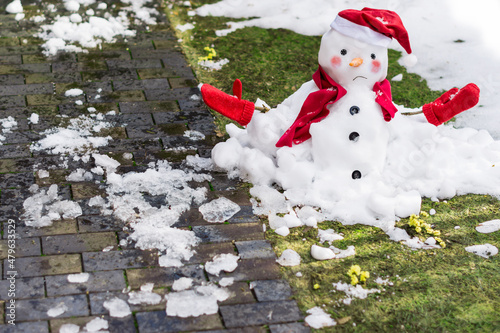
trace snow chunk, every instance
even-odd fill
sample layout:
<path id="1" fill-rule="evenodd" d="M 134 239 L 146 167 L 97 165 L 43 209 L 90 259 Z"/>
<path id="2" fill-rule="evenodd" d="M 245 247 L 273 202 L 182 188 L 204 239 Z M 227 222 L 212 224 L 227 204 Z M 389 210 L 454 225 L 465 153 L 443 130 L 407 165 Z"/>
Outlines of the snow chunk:
<path id="1" fill-rule="evenodd" d="M 219 281 L 219 285 L 223 287 L 226 287 L 232 285 L 234 282 L 234 278 L 230 277 L 231 278 L 226 277 L 224 278 L 223 278 Z"/>
<path id="2" fill-rule="evenodd" d="M 141 286 L 140 291 L 134 292 L 129 292 L 129 298 L 128 303 L 136 305 L 139 304 L 144 304 L 153 305 L 161 303 L 162 297 L 158 294 L 151 292 L 154 286 L 153 282 L 145 285 Z"/>
<path id="3" fill-rule="evenodd" d="M 98 332 L 102 330 L 106 330 L 109 328 L 109 324 L 107 320 L 98 317 L 89 322 L 85 325 L 85 330 L 88 332 Z"/>
<path id="4" fill-rule="evenodd" d="M 186 137 L 194 141 L 197 141 L 204 140 L 206 136 L 202 133 L 198 131 L 192 130 L 188 130 L 184 132 L 184 137 Z"/>
<path id="5" fill-rule="evenodd" d="M 68 97 L 74 97 L 78 96 L 83 95 L 83 90 L 76 88 L 72 89 L 70 89 L 66 91 L 65 92 L 65 96 Z"/>
<path id="6" fill-rule="evenodd" d="M 188 30 L 194 29 L 194 25 L 190 23 L 187 23 L 183 25 L 178 25 L 177 24 L 176 29 L 182 32 L 184 32 Z"/>
<path id="7" fill-rule="evenodd" d="M 477 255 L 487 259 L 491 256 L 497 255 L 498 253 L 498 248 L 495 246 L 488 243 L 484 243 L 486 244 L 469 246 L 465 248 L 466 251 Z"/>
<path id="8" fill-rule="evenodd" d="M 193 283 L 193 279 L 185 277 L 178 278 L 180 279 L 175 280 L 172 286 L 172 290 L 176 291 L 180 291 L 190 289 Z"/>
<path id="9" fill-rule="evenodd" d="M 276 261 L 282 266 L 296 266 L 300 264 L 301 260 L 300 255 L 295 251 L 290 249 L 286 249 Z"/>
<path id="10" fill-rule="evenodd" d="M 311 248 L 311 255 L 314 259 L 319 260 L 327 260 L 335 258 L 335 254 L 331 249 L 322 247 L 317 245 L 312 245 Z"/>
<path id="11" fill-rule="evenodd" d="M 78 168 L 78 169 L 74 171 L 69 175 L 66 178 L 67 181 L 76 182 L 90 181 L 93 180 L 93 174 L 81 168 Z"/>
<path id="12" fill-rule="evenodd" d="M 339 234 L 335 233 L 333 229 L 329 229 L 325 230 L 318 229 L 318 237 L 321 243 L 328 242 L 330 245 L 333 241 L 345 239 L 344 238 L 344 237 Z"/>
<path id="13" fill-rule="evenodd" d="M 481 233 L 491 233 L 500 230 L 500 220 L 490 220 L 492 221 L 483 222 L 476 226 L 476 231 L 480 232 Z"/>
<path id="14" fill-rule="evenodd" d="M 199 65 L 210 71 L 217 71 L 222 69 L 222 67 L 230 62 L 227 58 L 226 58 L 215 61 L 211 60 L 203 60 L 198 62 Z"/>
<path id="15" fill-rule="evenodd" d="M 355 246 L 348 246 L 346 250 L 342 250 L 332 246 L 330 246 L 330 248 L 335 254 L 337 259 L 340 259 L 355 255 Z"/>
<path id="16" fill-rule="evenodd" d="M 78 325 L 72 324 L 64 324 L 60 327 L 59 332 L 60 333 L 78 333 L 80 332 L 80 328 Z"/>
<path id="17" fill-rule="evenodd" d="M 166 310 L 167 316 L 176 316 L 184 318 L 191 317 L 197 317 L 201 315 L 208 315 L 217 313 L 218 309 L 217 301 L 221 302 L 229 298 L 230 294 L 226 289 L 219 288 L 214 285 L 198 286 L 195 290 L 188 290 L 177 292 L 173 292 L 166 295 L 167 301 Z"/>
<path id="18" fill-rule="evenodd" d="M 329 314 L 325 313 L 324 310 L 319 307 L 315 307 L 308 310 L 307 311 L 308 315 L 305 319 L 306 323 L 311 327 L 315 329 L 319 329 L 325 327 L 329 327 L 334 326 L 336 325 L 336 321 L 331 318 Z"/>
<path id="19" fill-rule="evenodd" d="M 49 171 L 45 170 L 38 170 L 38 176 L 40 179 L 47 178 L 51 175 L 50 174 Z"/>
<path id="20" fill-rule="evenodd" d="M 78 11 L 80 7 L 80 4 L 78 3 L 79 2 L 74 0 L 64 1 L 64 6 L 66 10 L 74 12 Z"/>
<path id="21" fill-rule="evenodd" d="M 47 315 L 50 317 L 56 317 L 61 315 L 67 311 L 69 309 L 63 301 L 56 306 L 55 307 L 50 309 L 47 311 Z"/>
<path id="22" fill-rule="evenodd" d="M 218 223 L 225 222 L 241 210 L 240 206 L 228 199 L 223 197 L 217 199 L 203 205 L 199 207 L 199 211 L 202 213 L 203 217 L 206 221 L 214 223 Z"/>
<path id="23" fill-rule="evenodd" d="M 240 257 L 232 254 L 219 254 L 214 257 L 212 261 L 207 262 L 205 265 L 205 270 L 210 274 L 217 276 L 219 276 L 220 272 L 223 271 L 228 272 L 232 272 L 236 269 L 238 265 L 237 261 L 238 261 Z"/>
<path id="24" fill-rule="evenodd" d="M 23 7 L 20 0 L 14 0 L 6 6 L 5 10 L 9 13 L 12 14 L 22 13 L 23 11 Z"/>
<path id="25" fill-rule="evenodd" d="M 120 299 L 115 297 L 114 299 L 108 300 L 103 303 L 104 308 L 105 308 L 109 311 L 109 315 L 112 317 L 122 318 L 131 315 L 131 311 L 129 305 L 124 301 Z"/>
<path id="26" fill-rule="evenodd" d="M 35 113 L 32 113 L 29 119 L 30 123 L 34 124 L 38 124 L 39 120 L 39 115 Z"/>
<path id="27" fill-rule="evenodd" d="M 353 286 L 347 283 L 339 282 L 337 283 L 333 283 L 333 288 L 334 286 L 337 290 L 345 292 L 347 296 L 347 298 L 343 300 L 344 304 L 349 305 L 351 302 L 353 298 L 363 299 L 367 298 L 368 295 L 372 293 L 376 293 L 376 292 L 380 293 L 380 290 L 376 289 L 365 289 L 360 285 Z"/>
<path id="28" fill-rule="evenodd" d="M 186 158 L 186 164 L 191 167 L 195 169 L 196 171 L 205 170 L 211 170 L 213 166 L 212 160 L 209 158 L 203 158 L 196 154 L 195 156 L 189 155 Z"/>
<path id="29" fill-rule="evenodd" d="M 106 155 L 99 154 L 93 153 L 92 156 L 94 158 L 95 162 L 96 165 L 101 167 L 105 169 L 108 175 L 109 174 L 115 172 L 116 170 L 121 164 L 117 161 L 110 157 Z"/>
<path id="30" fill-rule="evenodd" d="M 90 276 L 89 273 L 87 273 L 83 272 L 85 273 L 73 274 L 69 274 L 67 277 L 67 281 L 71 283 L 83 283 L 87 282 Z"/>
<path id="31" fill-rule="evenodd" d="M 397 82 L 402 81 L 403 77 L 403 74 L 399 74 L 395 76 L 390 80 L 393 81 Z"/>

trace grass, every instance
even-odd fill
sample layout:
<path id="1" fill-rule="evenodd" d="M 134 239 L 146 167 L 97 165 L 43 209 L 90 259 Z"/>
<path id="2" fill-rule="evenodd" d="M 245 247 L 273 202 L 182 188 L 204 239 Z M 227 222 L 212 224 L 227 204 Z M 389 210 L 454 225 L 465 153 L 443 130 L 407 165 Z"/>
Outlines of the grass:
<path id="1" fill-rule="evenodd" d="M 421 218 L 441 232 L 441 237 L 446 243 L 446 248 L 437 250 L 413 250 L 389 239 L 380 229 L 361 225 L 345 226 L 336 221 L 322 222 L 319 229 L 332 229 L 344 235 L 344 239 L 333 243 L 335 247 L 346 249 L 350 244 L 356 247 L 355 257 L 325 261 L 317 261 L 310 257 L 310 245 L 319 243 L 316 229 L 307 227 L 296 228 L 286 237 L 277 236 L 268 226 L 266 235 L 279 256 L 287 247 L 301 254 L 302 262 L 299 266 L 281 268 L 282 273 L 294 290 L 294 297 L 303 311 L 321 305 L 339 323 L 334 329 L 329 328 L 317 331 L 362 332 L 395 331 L 424 332 L 500 332 L 500 260 L 498 255 L 487 259 L 465 252 L 465 246 L 487 243 L 500 247 L 500 233 L 480 234 L 473 228 L 480 222 L 500 218 L 500 202 L 493 197 L 481 195 L 468 195 L 454 198 L 445 202 L 433 202 L 425 198 L 422 203 L 422 211 L 437 210 L 435 215 Z M 302 36 L 286 30 L 268 30 L 256 28 L 245 28 L 232 33 L 225 37 L 216 37 L 214 30 L 227 28 L 226 23 L 235 19 L 215 17 L 189 17 L 185 8 L 175 7 L 167 12 L 173 26 L 195 20 L 195 29 L 183 33 L 177 32 L 179 38 L 183 38 L 182 47 L 199 80 L 230 93 L 233 80 L 239 77 L 243 83 L 243 98 L 254 101 L 258 96 L 272 106 L 277 105 L 306 82 L 317 68 L 317 55 L 321 37 Z M 436 99 L 443 92 L 430 90 L 424 80 L 415 74 L 410 74 L 396 62 L 400 55 L 397 51 L 389 50 L 389 79 L 402 72 L 405 78 L 399 82 L 391 82 L 394 102 L 414 108 Z M 350 282 L 347 272 L 354 263 L 371 274 L 364 288 L 380 288 L 380 293 L 371 294 L 364 300 L 354 299 L 350 305 L 343 304 L 345 293 L 333 291 L 332 283 Z M 231 61 L 219 71 L 209 72 L 197 65 L 198 58 L 206 55 L 206 46 L 214 47 L 219 59 L 226 58 Z M 216 115 L 221 135 L 228 120 Z M 377 277 L 389 280 L 392 285 L 379 285 L 374 282 Z M 199 1 L 190 1 L 195 7 L 212 1 Z M 408 218 L 398 222 L 398 226 L 407 228 Z M 303 277 L 295 276 L 299 271 Z"/>

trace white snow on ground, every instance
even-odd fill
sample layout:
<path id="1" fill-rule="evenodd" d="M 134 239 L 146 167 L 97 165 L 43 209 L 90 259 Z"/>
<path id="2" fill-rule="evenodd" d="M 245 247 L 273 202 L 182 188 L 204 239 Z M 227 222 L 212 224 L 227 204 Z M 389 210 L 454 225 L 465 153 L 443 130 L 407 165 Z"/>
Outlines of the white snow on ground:
<path id="1" fill-rule="evenodd" d="M 206 170 L 212 170 L 213 164 L 212 159 L 210 158 L 203 158 L 198 155 L 188 155 L 186 158 L 186 165 L 190 166 L 190 167 L 194 168 L 195 171 Z"/>
<path id="2" fill-rule="evenodd" d="M 198 131 L 192 130 L 188 130 L 184 132 L 184 136 L 192 140 L 196 141 L 200 140 L 204 140 L 205 139 L 205 135 L 202 133 Z"/>
<path id="3" fill-rule="evenodd" d="M 80 273 L 78 274 L 69 274 L 67 277 L 68 282 L 73 283 L 83 283 L 87 282 L 90 276 L 89 273 Z"/>
<path id="4" fill-rule="evenodd" d="M 318 237 L 321 243 L 327 242 L 331 245 L 332 242 L 337 240 L 341 240 L 345 238 L 341 235 L 336 233 L 335 232 L 333 229 L 321 230 L 323 229 L 318 229 Z"/>
<path id="5" fill-rule="evenodd" d="M 33 151 L 38 151 L 45 150 L 55 154 L 66 154 L 75 155 L 89 153 L 94 151 L 99 147 L 107 145 L 111 138 L 110 136 L 104 137 L 96 137 L 95 135 L 102 129 L 113 127 L 111 123 L 83 115 L 77 118 L 71 119 L 69 125 L 65 127 L 52 128 L 40 133 L 46 137 L 31 145 L 30 148 Z"/>
<path id="6" fill-rule="evenodd" d="M 150 305 L 159 304 L 163 297 L 153 292 L 152 291 L 154 284 L 150 283 L 145 285 L 141 286 L 140 291 L 129 292 L 129 298 L 128 303 L 136 305 L 137 304 L 146 304 Z"/>
<path id="7" fill-rule="evenodd" d="M 305 35 L 321 35 L 326 32 L 338 12 L 349 8 L 360 9 L 364 7 L 389 9 L 399 13 L 408 31 L 413 52 L 418 57 L 418 63 L 409 70 L 420 75 L 426 79 L 431 89 L 438 90 L 447 90 L 455 86 L 461 87 L 470 82 L 476 83 L 481 89 L 480 106 L 463 113 L 457 117 L 456 126 L 488 130 L 496 139 L 500 139 L 500 114 L 498 110 L 500 103 L 500 79 L 494 74 L 500 72 L 500 45 L 498 41 L 497 15 L 500 11 L 500 3 L 495 0 L 484 0 L 479 4 L 465 0 L 446 0 L 437 2 L 433 0 L 422 0 L 417 3 L 392 0 L 346 0 L 338 3 L 326 0 L 312 0 L 307 2 L 299 0 L 251 0 L 245 1 L 223 0 L 216 3 L 202 6 L 196 10 L 196 14 L 203 16 L 223 16 L 235 18 L 253 18 L 245 21 L 227 23 L 232 27 L 216 33 L 222 35 L 246 26 L 255 26 L 265 28 L 286 28 Z M 393 42 L 390 46 L 396 50 L 403 51 L 397 43 Z"/>
<path id="8" fill-rule="evenodd" d="M 109 324 L 107 320 L 97 317 L 92 320 L 85 325 L 85 330 L 88 332 L 97 332 L 101 330 L 107 330 L 109 326 Z"/>
<path id="9" fill-rule="evenodd" d="M 38 124 L 39 120 L 39 115 L 35 113 L 32 113 L 29 119 L 30 123 L 34 124 Z"/>
<path id="10" fill-rule="evenodd" d="M 490 220 L 492 221 L 483 222 L 479 224 L 476 228 L 476 232 L 477 231 L 481 233 L 491 233 L 500 230 L 500 220 Z"/>
<path id="11" fill-rule="evenodd" d="M 93 174 L 81 168 L 78 168 L 69 175 L 66 178 L 67 181 L 76 182 L 91 181 L 93 178 Z"/>
<path id="12" fill-rule="evenodd" d="M 223 66 L 229 63 L 229 60 L 225 58 L 216 61 L 212 60 L 203 60 L 198 62 L 199 65 L 210 71 L 216 70 L 215 71 L 221 70 Z"/>
<path id="13" fill-rule="evenodd" d="M 465 248 L 466 251 L 477 255 L 487 259 L 491 256 L 494 256 L 498 254 L 498 248 L 495 246 L 488 243 L 485 243 L 485 244 L 469 246 Z"/>
<path id="14" fill-rule="evenodd" d="M 182 277 L 176 280 L 175 280 L 172 286 L 172 290 L 176 291 L 180 291 L 190 289 L 193 284 L 193 279 L 185 277 Z"/>
<path id="15" fill-rule="evenodd" d="M 336 255 L 335 258 L 338 259 L 347 258 L 345 257 L 353 256 L 356 254 L 355 247 L 353 246 L 348 246 L 346 250 L 342 250 L 337 248 L 333 246 L 330 246 L 330 248 L 335 254 Z"/>
<path id="16" fill-rule="evenodd" d="M 11 14 L 23 13 L 23 7 L 20 0 L 14 0 L 6 6 L 5 11 Z"/>
<path id="17" fill-rule="evenodd" d="M 219 276 L 220 272 L 223 271 L 228 272 L 232 272 L 236 269 L 238 265 L 238 261 L 240 257 L 235 255 L 225 253 L 227 254 L 220 254 L 215 256 L 212 261 L 210 261 L 205 264 L 205 270 L 210 274 L 217 276 Z"/>
<path id="18" fill-rule="evenodd" d="M 194 29 L 194 25 L 190 23 L 187 23 L 183 25 L 178 25 L 177 24 L 176 29 L 182 32 L 184 32 L 188 30 Z"/>
<path id="19" fill-rule="evenodd" d="M 222 287 L 226 287 L 232 285 L 234 282 L 234 278 L 230 277 L 232 278 L 224 277 L 226 278 L 222 278 L 219 282 L 219 285 Z"/>
<path id="20" fill-rule="evenodd" d="M 60 333 L 78 333 L 80 332 L 80 328 L 78 325 L 72 324 L 64 324 L 60 327 L 59 332 Z"/>
<path id="21" fill-rule="evenodd" d="M 76 88 L 72 89 L 70 89 L 66 91 L 65 92 L 65 96 L 68 97 L 74 97 L 78 96 L 83 95 L 83 90 Z"/>
<path id="22" fill-rule="evenodd" d="M 310 251 L 312 257 L 317 260 L 327 260 L 335 258 L 335 254 L 331 249 L 320 246 L 313 244 Z"/>
<path id="23" fill-rule="evenodd" d="M 36 184 L 29 189 L 33 195 L 27 198 L 23 203 L 24 211 L 23 215 L 21 216 L 27 226 L 40 227 L 50 226 L 54 220 L 68 219 L 75 218 L 82 215 L 82 210 L 78 203 L 68 200 L 62 200 L 61 196 L 58 195 L 58 186 L 55 184 L 51 185 L 48 190 L 41 189 L 40 190 Z"/>
<path id="24" fill-rule="evenodd" d="M 192 290 L 186 290 L 178 292 L 172 292 L 166 295 L 167 302 L 166 309 L 167 316 L 176 316 L 184 318 L 189 317 L 196 317 L 202 315 L 208 315 L 217 313 L 219 307 L 218 306 L 217 301 L 221 302 L 230 297 L 230 293 L 225 289 L 209 284 L 210 285 L 199 286 Z"/>
<path id="25" fill-rule="evenodd" d="M 113 299 L 105 301 L 103 304 L 104 308 L 105 308 L 109 311 L 109 315 L 112 317 L 122 318 L 131 315 L 131 311 L 129 305 L 124 301 L 118 298 L 113 298 Z"/>
<path id="26" fill-rule="evenodd" d="M 351 284 L 340 282 L 336 283 L 333 283 L 333 287 L 340 291 L 344 291 L 347 297 L 342 300 L 343 304 L 349 305 L 354 298 L 363 299 L 367 298 L 369 294 L 378 292 L 379 294 L 381 290 L 375 289 L 365 289 L 360 285 L 352 286 Z"/>
<path id="27" fill-rule="evenodd" d="M 17 127 L 17 122 L 12 116 L 8 116 L 7 118 L 0 119 L 1 131 L 1 133 L 9 133 L 14 129 Z M 0 145 L 4 144 L 1 142 L 3 141 L 7 138 L 1 134 L 0 135 Z"/>
<path id="28" fill-rule="evenodd" d="M 300 255 L 296 252 L 295 251 L 290 249 L 286 249 L 276 261 L 282 266 L 296 266 L 300 264 L 301 260 Z"/>
<path id="29" fill-rule="evenodd" d="M 202 205 L 199 208 L 199 210 L 203 216 L 206 221 L 214 223 L 220 223 L 225 222 L 241 210 L 240 206 L 228 199 L 223 197 L 221 197 L 210 202 Z"/>
<path id="30" fill-rule="evenodd" d="M 308 316 L 306 316 L 305 321 L 309 326 L 315 329 L 319 329 L 325 327 L 329 327 L 334 326 L 336 325 L 336 321 L 331 318 L 329 314 L 327 314 L 324 310 L 319 307 L 315 307 L 308 310 L 307 309 Z"/>
<path id="31" fill-rule="evenodd" d="M 61 315 L 67 311 L 68 309 L 68 308 L 65 303 L 62 302 L 47 311 L 47 315 L 50 317 L 56 317 Z"/>

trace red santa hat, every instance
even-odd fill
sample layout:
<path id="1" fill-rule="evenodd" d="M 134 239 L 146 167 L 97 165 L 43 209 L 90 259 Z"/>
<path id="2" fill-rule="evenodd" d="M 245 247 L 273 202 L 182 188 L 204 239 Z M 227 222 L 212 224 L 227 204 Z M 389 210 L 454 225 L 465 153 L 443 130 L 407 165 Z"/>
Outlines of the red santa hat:
<path id="1" fill-rule="evenodd" d="M 409 55 L 412 51 L 411 50 L 408 34 L 399 15 L 392 11 L 380 9 L 363 8 L 362 10 L 358 10 L 350 9 L 339 12 L 337 16 L 331 25 L 332 28 L 341 33 L 369 44 L 387 47 L 394 37 Z"/>

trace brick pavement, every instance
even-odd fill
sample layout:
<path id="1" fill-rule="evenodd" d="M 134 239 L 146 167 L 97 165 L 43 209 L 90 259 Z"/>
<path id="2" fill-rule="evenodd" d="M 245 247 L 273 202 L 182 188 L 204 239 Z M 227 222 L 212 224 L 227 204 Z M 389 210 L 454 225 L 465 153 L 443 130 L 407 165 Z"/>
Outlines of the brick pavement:
<path id="1" fill-rule="evenodd" d="M 164 158 L 175 163 L 192 153 L 209 158 L 211 149 L 217 141 L 212 117 L 202 103 L 189 97 L 199 94 L 196 79 L 188 66 L 164 15 L 158 18 L 159 24 L 146 31 L 144 27 L 136 26 L 137 36 L 82 54 L 63 53 L 49 59 L 41 55 L 40 40 L 32 37 L 38 27 L 27 20 L 17 22 L 3 11 L 6 1 L 0 2 L 0 119 L 14 116 L 19 126 L 11 133 L 4 133 L 6 139 L 0 147 L 0 221 L 3 238 L 0 242 L 0 259 L 4 260 L 0 272 L 0 332 L 57 332 L 63 324 L 72 323 L 82 327 L 97 316 L 109 320 L 109 332 L 176 332 L 180 331 L 277 332 L 308 332 L 289 286 L 281 278 L 275 255 L 262 230 L 261 222 L 253 214 L 246 190 L 237 181 L 229 180 L 225 174 L 213 172 L 210 197 L 226 197 L 238 203 L 242 209 L 228 224 L 207 224 L 195 207 L 184 214 L 176 227 L 191 228 L 202 241 L 195 256 L 181 268 L 164 268 L 159 266 L 157 252 L 120 245 L 120 240 L 127 236 L 122 223 L 112 217 L 99 215 L 99 211 L 87 205 L 88 199 L 103 192 L 94 182 L 69 182 L 64 178 L 77 168 L 91 169 L 94 162 L 70 162 L 67 168 L 61 166 L 59 157 L 46 152 L 30 152 L 30 144 L 44 137 L 39 133 L 60 123 L 62 119 L 88 113 L 87 108 L 91 106 L 102 112 L 116 110 L 117 114 L 106 118 L 117 125 L 105 133 L 114 139 L 99 150 L 115 158 L 123 153 L 133 153 L 134 159 L 122 163 L 117 172 L 143 171 L 148 162 Z M 187 318 L 166 316 L 164 301 L 158 305 L 131 305 L 132 314 L 124 318 L 112 318 L 102 304 L 114 296 L 126 300 L 125 288 L 137 289 L 146 283 L 155 283 L 155 293 L 162 295 L 169 293 L 173 282 L 181 277 L 190 277 L 199 282 L 217 282 L 223 277 L 234 277 L 235 283 L 229 288 L 233 296 L 221 303 L 218 314 Z M 60 197 L 78 202 L 83 207 L 83 215 L 74 219 L 55 221 L 51 227 L 37 228 L 25 226 L 20 217 L 23 211 L 23 202 L 30 194 L 28 189 L 33 183 L 47 189 L 51 184 L 58 184 Z M 16 221 L 16 327 L 6 323 L 9 310 L 8 222 L 9 218 Z M 241 258 L 237 270 L 217 277 L 206 273 L 200 265 L 221 253 L 239 254 Z M 81 88 L 85 93 L 84 105 L 75 105 L 76 98 L 63 96 L 69 88 Z M 89 272 L 89 280 L 84 283 L 67 283 L 68 274 Z M 200 141 L 191 141 L 182 134 L 188 129 L 202 132 L 207 137 Z M 69 310 L 52 318 L 46 311 L 62 304 Z M 36 169 L 51 169 L 49 178 L 41 178 L 35 173 Z M 34 112 L 40 115 L 39 124 L 30 124 L 27 119 Z M 183 145 L 193 149 L 173 154 L 169 149 Z"/>

